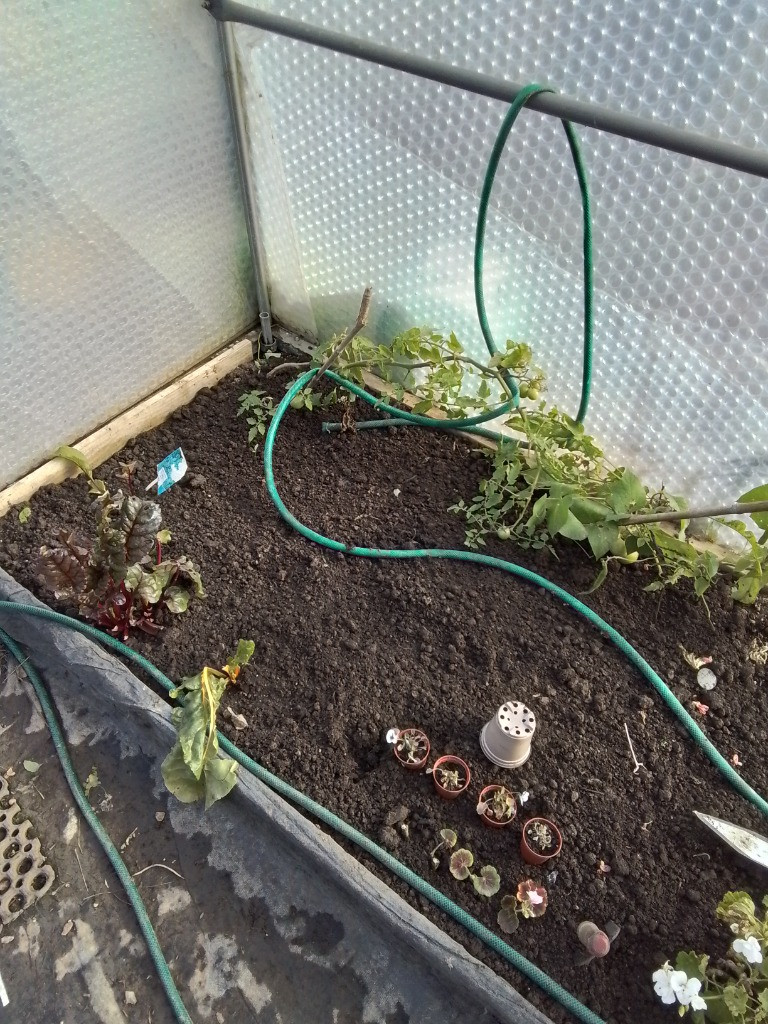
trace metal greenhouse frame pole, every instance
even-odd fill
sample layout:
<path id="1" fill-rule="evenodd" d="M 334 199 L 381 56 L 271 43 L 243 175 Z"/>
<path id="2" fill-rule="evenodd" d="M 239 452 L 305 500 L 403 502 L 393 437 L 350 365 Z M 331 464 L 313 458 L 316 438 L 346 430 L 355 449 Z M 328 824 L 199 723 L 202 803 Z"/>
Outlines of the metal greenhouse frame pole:
<path id="1" fill-rule="evenodd" d="M 272 334 L 270 304 L 266 276 L 264 255 L 259 234 L 257 230 L 258 218 L 255 202 L 255 188 L 252 173 L 252 163 L 246 150 L 248 134 L 241 92 L 237 57 L 232 28 L 222 20 L 217 25 L 226 79 L 229 103 L 233 124 L 242 195 L 245 208 L 245 215 L 259 315 L 261 334 L 267 347 L 272 347 Z"/>
<path id="2" fill-rule="evenodd" d="M 505 102 L 511 103 L 524 86 L 436 60 L 402 52 L 396 49 L 249 7 L 231 0 L 205 0 L 203 5 L 218 22 L 238 22 L 317 46 Z M 528 108 L 585 126 L 768 179 L 768 151 L 750 148 L 677 128 L 556 93 L 535 95 L 527 104 Z"/>

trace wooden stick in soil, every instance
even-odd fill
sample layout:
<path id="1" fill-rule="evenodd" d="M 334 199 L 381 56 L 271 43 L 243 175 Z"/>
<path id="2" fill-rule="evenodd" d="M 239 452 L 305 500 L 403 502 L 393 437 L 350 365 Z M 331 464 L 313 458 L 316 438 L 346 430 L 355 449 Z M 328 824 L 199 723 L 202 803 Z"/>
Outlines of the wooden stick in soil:
<path id="1" fill-rule="evenodd" d="M 369 285 L 364 291 L 356 320 L 352 327 L 346 331 L 343 336 L 320 367 L 317 376 L 322 376 L 331 366 L 335 364 L 357 334 L 367 325 L 372 293 L 372 289 Z M 311 367 L 312 363 L 311 361 L 282 363 L 275 367 L 266 374 L 267 379 L 288 369 L 298 369 L 305 370 Z"/>
<path id="2" fill-rule="evenodd" d="M 730 505 L 714 506 L 691 510 L 672 510 L 655 513 L 632 515 L 623 518 L 617 521 L 620 526 L 636 525 L 654 522 L 675 521 L 704 518 L 710 518 L 725 515 L 734 515 L 768 511 L 768 501 L 758 501 L 746 503 L 734 503 Z"/>

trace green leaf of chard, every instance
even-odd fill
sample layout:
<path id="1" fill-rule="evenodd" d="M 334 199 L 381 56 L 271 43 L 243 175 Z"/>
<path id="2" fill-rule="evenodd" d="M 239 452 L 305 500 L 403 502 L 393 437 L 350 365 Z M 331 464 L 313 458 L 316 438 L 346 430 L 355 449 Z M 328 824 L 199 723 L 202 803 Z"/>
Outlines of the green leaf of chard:
<path id="1" fill-rule="evenodd" d="M 191 596 L 189 592 L 183 588 L 176 586 L 169 586 L 165 592 L 164 597 L 164 601 L 168 611 L 174 614 L 182 614 L 187 610 Z"/>
<path id="2" fill-rule="evenodd" d="M 227 669 L 233 670 L 241 668 L 248 664 L 252 657 L 255 650 L 255 643 L 251 640 L 247 640 L 240 638 L 238 642 L 236 650 L 229 658 L 226 664 Z"/>

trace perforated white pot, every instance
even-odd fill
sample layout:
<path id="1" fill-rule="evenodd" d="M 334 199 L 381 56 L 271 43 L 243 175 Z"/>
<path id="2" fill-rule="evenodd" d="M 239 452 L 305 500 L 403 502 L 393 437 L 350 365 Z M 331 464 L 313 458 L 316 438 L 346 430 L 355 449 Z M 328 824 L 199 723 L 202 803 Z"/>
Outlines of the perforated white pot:
<path id="1" fill-rule="evenodd" d="M 501 706 L 495 715 L 483 728 L 480 735 L 480 745 L 486 757 L 497 765 L 508 768 L 518 767 L 527 761 L 530 755 L 531 742 L 536 728 L 536 721 L 533 712 L 519 701 L 510 701 Z"/>

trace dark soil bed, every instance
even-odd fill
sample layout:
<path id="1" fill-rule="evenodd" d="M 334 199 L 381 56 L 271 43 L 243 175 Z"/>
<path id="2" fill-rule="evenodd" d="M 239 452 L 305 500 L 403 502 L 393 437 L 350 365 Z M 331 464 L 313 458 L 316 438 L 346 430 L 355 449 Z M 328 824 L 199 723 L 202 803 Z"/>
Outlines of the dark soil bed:
<path id="1" fill-rule="evenodd" d="M 543 919 L 522 922 L 511 943 L 603 1017 L 620 1023 L 673 1021 L 674 1009 L 662 1007 L 652 991 L 651 972 L 682 948 L 723 953 L 729 939 L 713 914 L 724 891 L 744 888 L 761 897 L 766 879 L 708 834 L 692 815 L 693 807 L 763 831 L 761 816 L 723 781 L 639 674 L 597 631 L 542 590 L 490 569 L 459 563 L 373 561 L 333 554 L 303 539 L 280 521 L 265 491 L 262 462 L 247 448 L 245 423 L 236 417 L 237 398 L 246 388 L 265 385 L 250 368 L 236 372 L 213 392 L 205 392 L 162 427 L 130 443 L 118 458 L 138 460 L 141 487 L 155 476 L 155 463 L 180 444 L 191 466 L 187 479 L 160 499 L 176 552 L 189 554 L 201 567 L 208 596 L 156 638 L 141 637 L 133 644 L 174 679 L 220 661 L 240 636 L 256 640 L 254 662 L 225 702 L 248 719 L 247 732 L 221 726 L 244 751 L 383 844 L 495 931 L 501 897 L 528 876 L 549 886 L 549 907 Z M 462 547 L 463 521 L 445 511 L 457 498 L 473 496 L 485 460 L 459 440 L 410 428 L 321 436 L 318 415 L 290 411 L 274 455 L 277 480 L 286 503 L 306 524 L 335 539 L 381 547 Z M 724 582 L 709 597 L 710 618 L 685 588 L 652 596 L 641 589 L 647 577 L 630 566 L 585 600 L 627 637 L 662 675 L 688 709 L 696 699 L 711 706 L 701 724 L 728 759 L 738 753 L 745 778 L 761 793 L 768 793 L 768 691 L 765 668 L 748 659 L 751 643 L 766 636 L 766 608 L 734 606 Z M 49 603 L 34 579 L 34 555 L 59 527 L 87 530 L 91 521 L 85 485 L 78 479 L 36 495 L 25 526 L 12 511 L 0 524 L 0 564 Z M 480 787 L 495 780 L 532 794 L 526 812 L 555 819 L 565 840 L 554 880 L 546 881 L 553 865 L 529 869 L 519 857 L 520 820 L 501 832 L 483 828 L 474 808 Z M 433 757 L 449 751 L 466 759 L 473 773 L 469 793 L 448 804 L 438 799 L 429 776 L 404 771 L 380 745 L 383 730 L 418 724 L 431 738 Z M 538 725 L 530 761 L 514 773 L 485 761 L 477 741 L 481 727 L 504 701 L 523 700 L 536 712 Z M 489 901 L 475 894 L 470 884 L 429 868 L 429 852 L 448 825 L 481 864 L 494 864 L 502 874 L 502 891 Z M 558 1022 L 564 1013 L 459 927 L 365 857 L 361 859 Z M 586 589 L 596 569 L 576 546 L 532 559 L 495 540 L 487 550 L 533 567 L 574 592 Z M 620 922 L 623 931 L 608 958 L 577 969 L 575 927 L 584 919 Z M 719 685 L 704 696 L 679 646 L 711 656 Z M 408 808 L 409 836 L 384 824 L 398 807 Z M 634 774 L 624 728 L 626 722 L 643 768 Z M 116 458 L 98 473 L 115 486 Z"/>

